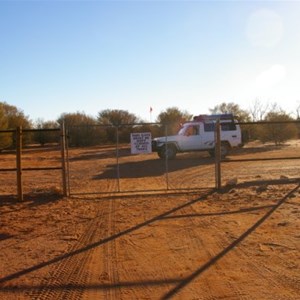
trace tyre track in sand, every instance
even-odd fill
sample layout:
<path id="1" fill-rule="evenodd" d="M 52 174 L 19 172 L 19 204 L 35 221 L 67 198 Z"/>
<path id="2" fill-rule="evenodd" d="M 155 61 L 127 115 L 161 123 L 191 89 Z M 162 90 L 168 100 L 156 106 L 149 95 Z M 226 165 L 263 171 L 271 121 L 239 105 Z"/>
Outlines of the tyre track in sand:
<path id="1" fill-rule="evenodd" d="M 115 284 L 119 282 L 119 278 L 117 268 L 117 263 L 116 242 L 114 238 L 108 243 L 104 244 L 104 256 L 103 260 L 104 264 L 104 272 L 108 274 L 108 277 L 111 284 Z M 109 212 L 107 215 L 108 218 L 107 223 L 108 229 L 107 227 L 108 233 L 107 231 L 108 236 L 112 236 L 116 233 L 115 230 L 114 214 L 115 212 L 115 199 L 111 199 L 109 202 Z M 117 286 L 116 288 L 111 288 L 105 289 L 105 299 L 119 299 L 120 290 Z"/>
<path id="2" fill-rule="evenodd" d="M 231 267 L 232 261 L 238 266 L 239 261 L 247 269 L 247 279 L 252 278 L 256 281 L 259 277 L 258 286 L 262 281 L 262 286 L 267 286 L 271 288 L 266 291 L 262 291 L 267 293 L 271 292 L 271 298 L 263 298 L 266 299 L 293 299 L 297 290 L 291 292 L 283 289 L 282 282 L 271 272 L 269 272 L 264 264 L 259 265 L 252 262 L 247 250 L 241 243 L 255 230 L 260 227 L 262 223 L 266 221 L 271 215 L 275 211 L 282 205 L 289 196 L 299 189 L 299 185 L 289 192 L 282 198 L 270 209 L 265 212 L 254 222 L 232 241 L 225 237 L 224 232 L 219 230 L 221 223 L 215 224 L 215 220 L 211 219 L 196 221 L 192 217 L 188 220 L 193 224 L 189 233 L 191 237 L 197 236 L 199 247 L 205 251 L 209 260 L 202 265 L 174 288 L 164 295 L 162 299 L 169 299 L 176 294 L 185 293 L 185 289 L 195 280 L 199 280 L 199 276 L 210 269 L 210 274 L 213 274 L 214 281 L 221 282 L 223 286 L 220 291 L 222 295 L 216 295 L 217 291 L 214 286 L 205 299 L 212 299 L 215 297 L 224 296 L 225 286 L 227 286 L 229 296 L 238 299 L 252 299 L 252 291 L 247 284 L 232 284 L 230 280 L 230 276 L 225 276 Z M 212 231 L 212 234 L 206 234 L 205 242 L 199 233 L 193 228 L 197 229 L 199 225 L 203 228 L 207 228 Z M 189 208 L 195 213 L 194 208 Z M 225 256 L 230 256 L 229 261 Z M 214 269 L 210 268 L 214 265 Z M 284 278 L 280 275 L 280 279 Z M 223 281 L 225 277 L 226 282 Z"/>
<path id="3" fill-rule="evenodd" d="M 211 282 L 210 277 L 203 276 L 201 279 L 203 281 L 203 291 L 205 291 L 205 299 L 218 299 L 226 296 L 227 297 L 235 299 L 240 299 L 251 300 L 252 298 L 240 289 L 237 285 L 233 285 L 226 275 L 225 277 L 226 269 L 219 263 L 213 263 L 214 259 L 220 250 L 226 248 L 229 242 L 224 240 L 221 244 L 220 241 L 221 234 L 218 234 L 218 230 L 207 218 L 203 220 L 196 220 L 191 217 L 185 221 L 189 223 L 187 226 L 189 229 L 189 235 L 193 241 L 192 247 L 195 248 L 194 253 L 199 252 L 200 248 L 206 258 L 203 265 L 212 262 L 211 267 L 214 266 L 213 273 L 214 282 Z M 205 239 L 202 238 L 201 231 L 199 231 L 199 227 L 205 230 L 215 228 L 213 235 L 205 235 Z M 182 210 L 183 214 L 189 215 L 197 213 L 191 206 Z"/>
<path id="4" fill-rule="evenodd" d="M 50 271 L 51 277 L 43 280 L 40 286 L 39 286 L 28 294 L 30 299 L 73 299 L 71 300 L 81 299 L 88 279 L 88 275 L 90 266 L 89 265 L 92 255 L 98 249 L 88 249 L 85 251 L 80 251 L 80 250 L 97 241 L 103 236 L 99 234 L 98 229 L 105 228 L 105 219 L 107 214 L 105 213 L 106 209 L 101 205 L 99 212 L 95 218 L 91 220 L 87 228 L 80 237 L 75 245 L 64 255 L 52 266 Z"/>
<path id="5" fill-rule="evenodd" d="M 189 170 L 185 172 L 184 176 L 180 176 L 179 174 L 169 174 L 168 179 L 169 177 L 169 182 L 170 188 L 176 189 L 180 189 L 199 188 L 199 187 L 204 188 L 208 188 L 214 184 L 214 177 L 209 178 L 208 174 L 212 174 L 212 166 L 210 165 L 201 165 L 201 168 L 197 167 L 190 168 Z"/>

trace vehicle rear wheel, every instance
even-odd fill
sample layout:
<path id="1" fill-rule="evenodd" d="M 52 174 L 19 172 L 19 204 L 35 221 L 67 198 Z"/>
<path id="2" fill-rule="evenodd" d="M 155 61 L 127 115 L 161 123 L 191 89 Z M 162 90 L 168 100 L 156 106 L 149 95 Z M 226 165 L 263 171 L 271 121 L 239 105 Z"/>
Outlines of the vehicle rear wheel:
<path id="1" fill-rule="evenodd" d="M 228 144 L 229 143 L 221 143 L 221 150 L 220 148 L 221 153 L 221 157 L 224 158 L 228 155 L 230 147 Z"/>
<path id="2" fill-rule="evenodd" d="M 214 158 L 215 156 L 215 150 L 213 149 L 208 151 L 210 156 Z"/>
<path id="3" fill-rule="evenodd" d="M 229 144 L 227 142 L 223 142 L 222 144 L 221 142 L 220 152 L 221 150 L 221 158 L 225 158 L 228 155 L 230 148 Z M 211 157 L 215 157 L 215 149 L 211 149 L 210 151 L 209 149 L 209 153 Z"/>

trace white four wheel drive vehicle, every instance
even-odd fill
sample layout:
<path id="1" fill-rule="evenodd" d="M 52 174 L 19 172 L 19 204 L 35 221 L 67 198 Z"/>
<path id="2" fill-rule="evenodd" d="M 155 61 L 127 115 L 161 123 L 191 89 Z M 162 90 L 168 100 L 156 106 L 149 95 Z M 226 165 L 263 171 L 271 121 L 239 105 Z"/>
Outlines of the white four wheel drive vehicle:
<path id="1" fill-rule="evenodd" d="M 183 124 L 177 135 L 154 138 L 152 141 L 152 151 L 157 153 L 160 158 L 174 159 L 179 152 L 198 151 L 208 151 L 211 156 L 214 156 L 215 152 L 215 125 L 217 120 L 220 119 L 221 135 L 221 156 L 225 157 L 231 148 L 243 146 L 240 126 L 236 123 L 232 114 L 222 114 L 218 115 L 201 115 L 194 117 L 193 121 L 187 122 Z"/>

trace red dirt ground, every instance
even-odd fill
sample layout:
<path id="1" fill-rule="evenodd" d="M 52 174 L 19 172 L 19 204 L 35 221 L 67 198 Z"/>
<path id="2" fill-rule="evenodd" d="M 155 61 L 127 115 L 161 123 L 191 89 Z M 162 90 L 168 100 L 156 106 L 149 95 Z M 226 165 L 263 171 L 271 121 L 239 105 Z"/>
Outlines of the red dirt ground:
<path id="1" fill-rule="evenodd" d="M 0 245 L 0 299 L 218 299 L 299 299 L 300 289 L 300 274 L 299 270 L 300 254 L 300 213 L 299 160 L 286 160 L 261 162 L 227 163 L 222 165 L 223 185 L 233 177 L 238 183 L 219 192 L 214 191 L 213 161 L 204 154 L 181 155 L 169 164 L 169 190 L 153 191 L 167 188 L 163 162 L 157 159 L 155 154 L 131 156 L 125 148 L 120 159 L 120 183 L 115 178 L 115 158 L 113 149 L 99 148 L 70 150 L 70 180 L 71 198 L 62 198 L 58 196 L 61 180 L 59 171 L 30 171 L 24 175 L 25 202 L 19 202 L 10 195 L 15 193 L 15 174 L 10 172 L 0 173 L 0 210 L 1 214 Z M 264 157 L 299 156 L 299 143 L 282 148 L 264 148 L 257 146 L 236 153 L 229 157 L 230 160 L 253 157 Z M 24 166 L 59 166 L 59 150 L 32 149 L 24 152 Z M 2 153 L 1 158 L 1 168 L 14 166 L 14 154 Z M 122 193 L 115 193 L 119 188 Z"/>

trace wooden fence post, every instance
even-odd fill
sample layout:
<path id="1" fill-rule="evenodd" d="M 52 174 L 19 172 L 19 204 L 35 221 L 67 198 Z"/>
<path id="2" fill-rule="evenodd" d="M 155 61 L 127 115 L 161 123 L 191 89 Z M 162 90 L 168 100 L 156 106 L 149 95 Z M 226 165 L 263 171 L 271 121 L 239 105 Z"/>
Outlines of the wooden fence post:
<path id="1" fill-rule="evenodd" d="M 169 161 L 168 154 L 168 126 L 169 125 L 165 124 L 165 165 L 166 181 L 166 189 L 169 190 L 169 163 L 168 159 Z"/>
<path id="2" fill-rule="evenodd" d="M 220 124 L 220 120 L 218 119 L 216 123 L 215 130 L 215 186 L 217 190 L 220 190 L 221 188 L 221 140 L 220 131 L 221 127 Z"/>
<path id="3" fill-rule="evenodd" d="M 24 200 L 23 195 L 23 191 L 22 172 L 22 127 L 17 127 L 16 134 L 16 156 L 17 176 L 17 189 L 18 199 L 19 201 L 23 201 Z"/>
<path id="4" fill-rule="evenodd" d="M 61 150 L 62 168 L 62 178 L 63 192 L 63 196 L 67 197 L 68 195 L 67 183 L 66 168 L 66 157 L 65 153 L 66 151 L 66 147 L 65 136 L 66 138 L 65 132 L 65 128 L 64 121 L 61 126 L 61 133 L 60 131 L 61 139 Z"/>
<path id="5" fill-rule="evenodd" d="M 120 173 L 119 156 L 119 125 L 116 125 L 116 155 L 117 171 L 117 187 L 119 193 L 121 191 L 120 186 Z"/>

